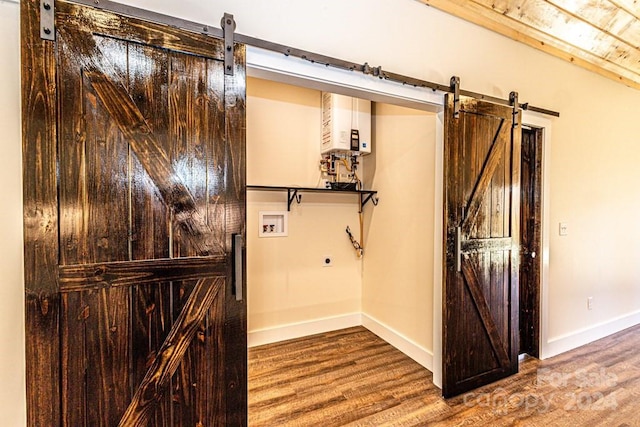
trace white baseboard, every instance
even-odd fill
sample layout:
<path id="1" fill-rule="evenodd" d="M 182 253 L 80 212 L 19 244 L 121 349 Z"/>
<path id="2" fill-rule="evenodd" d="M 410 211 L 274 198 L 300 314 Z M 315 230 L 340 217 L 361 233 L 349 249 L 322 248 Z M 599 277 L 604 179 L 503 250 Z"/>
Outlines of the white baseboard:
<path id="1" fill-rule="evenodd" d="M 430 371 L 433 369 L 433 354 L 383 323 L 363 313 L 352 313 L 352 314 L 287 325 L 266 329 L 248 332 L 248 348 L 316 334 L 357 326 L 363 326 L 412 359 Z"/>
<path id="2" fill-rule="evenodd" d="M 248 346 L 252 347 L 351 327 L 363 326 L 430 371 L 433 371 L 433 353 L 417 344 L 383 323 L 363 313 L 354 313 L 346 315 L 287 325 L 274 328 L 248 332 Z M 640 324 L 640 310 L 587 328 L 550 339 L 542 348 L 541 359 L 546 359 L 573 349 L 621 331 L 627 328 Z"/>
<path id="3" fill-rule="evenodd" d="M 433 372 L 433 354 L 429 351 L 407 338 L 390 327 L 363 313 L 362 316 L 362 325 L 369 330 L 418 363 L 430 371 Z"/>
<path id="4" fill-rule="evenodd" d="M 306 336 L 362 325 L 361 315 L 359 312 L 345 315 L 321 319 L 305 322 L 285 325 L 273 328 L 254 331 L 248 333 L 248 347 L 253 347 Z"/>
<path id="5" fill-rule="evenodd" d="M 546 345 L 543 343 L 541 358 L 546 359 L 592 342 L 618 332 L 635 325 L 640 324 L 640 310 L 635 312 L 625 315 L 567 334 L 549 339 Z"/>

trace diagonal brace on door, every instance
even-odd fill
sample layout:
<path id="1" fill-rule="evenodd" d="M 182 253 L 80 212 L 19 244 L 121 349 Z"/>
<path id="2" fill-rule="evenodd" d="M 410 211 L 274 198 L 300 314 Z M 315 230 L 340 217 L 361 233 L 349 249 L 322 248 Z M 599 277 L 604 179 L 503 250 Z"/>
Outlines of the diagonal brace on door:
<path id="1" fill-rule="evenodd" d="M 165 392 L 170 379 L 174 374 L 185 355 L 199 327 L 224 284 L 224 277 L 202 278 L 197 282 L 177 320 L 172 327 L 137 390 L 130 404 L 119 422 L 118 427 L 146 426 L 152 414 L 159 396 Z"/>
<path id="2" fill-rule="evenodd" d="M 187 185 L 172 165 L 169 155 L 158 141 L 153 131 L 129 94 L 124 84 L 107 55 L 95 41 L 95 37 L 89 33 L 80 36 L 61 27 L 59 36 L 71 47 L 82 63 L 84 71 L 97 95 L 128 141 L 133 151 L 160 193 L 165 205 L 173 211 L 176 223 L 185 233 L 185 237 L 190 240 L 197 252 L 201 256 L 224 252 L 220 242 L 216 240 L 205 215 L 199 208 Z M 93 40 L 88 44 L 86 40 Z"/>

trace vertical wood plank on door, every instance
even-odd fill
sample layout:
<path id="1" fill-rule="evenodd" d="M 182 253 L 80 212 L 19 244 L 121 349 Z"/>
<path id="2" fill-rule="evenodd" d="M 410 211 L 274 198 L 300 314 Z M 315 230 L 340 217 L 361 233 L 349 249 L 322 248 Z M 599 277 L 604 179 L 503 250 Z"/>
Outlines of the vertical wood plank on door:
<path id="1" fill-rule="evenodd" d="M 62 400 L 62 427 L 82 427 L 87 426 L 86 401 L 87 382 L 86 373 L 87 368 L 86 337 L 86 327 L 85 320 L 89 313 L 84 302 L 84 292 L 64 293 L 61 298 L 62 304 L 61 313 L 61 356 L 62 382 L 61 386 Z"/>
<path id="2" fill-rule="evenodd" d="M 98 97 L 89 79 L 84 78 L 85 101 L 84 114 L 86 129 L 86 142 L 82 168 L 86 175 L 84 218 L 87 253 L 75 263 L 91 263 L 129 260 L 129 236 L 130 226 L 129 203 L 129 147 L 118 126 Z M 87 292 L 85 296 L 87 315 L 86 351 L 87 363 L 87 424 L 98 426 L 115 426 L 131 399 L 130 368 L 130 316 L 131 288 L 120 288 L 104 288 Z M 127 47 L 126 42 L 96 36 L 94 39 L 103 51 L 108 52 L 111 66 L 104 70 L 108 78 L 119 81 L 126 70 Z M 74 55 L 83 55 L 75 50 Z"/>
<path id="3" fill-rule="evenodd" d="M 90 291 L 86 293 L 87 312 L 86 324 L 87 372 L 87 425 L 108 427 L 116 425 L 125 411 L 131 400 L 130 371 L 130 314 L 129 303 L 130 289 L 126 287 L 114 287 Z"/>
<path id="4" fill-rule="evenodd" d="M 496 131 L 493 121 L 483 117 L 475 121 L 476 131 L 476 136 L 475 143 L 471 144 L 475 149 L 474 155 L 475 165 L 471 178 L 473 187 L 468 190 L 474 191 L 477 182 L 477 178 L 484 168 L 490 151 L 492 147 L 493 137 Z M 490 176 L 490 181 L 488 189 L 481 199 L 483 200 L 476 218 L 475 225 L 475 231 L 470 234 L 470 237 L 477 238 L 487 238 L 491 236 L 491 182 L 494 178 Z M 482 257 L 483 262 L 481 266 L 486 280 L 488 275 L 489 261 L 488 257 Z M 483 283 L 488 283 L 484 279 Z"/>
<path id="5" fill-rule="evenodd" d="M 205 217 L 216 246 L 224 248 L 220 241 L 225 232 L 224 224 L 224 197 L 219 199 L 216 186 L 222 186 L 224 165 L 224 136 L 215 130 L 224 122 L 223 112 L 211 105 L 211 90 L 220 101 L 223 92 L 222 73 L 208 77 L 210 68 L 215 72 L 216 67 L 209 64 L 220 62 L 176 54 L 171 57 L 171 82 L 170 91 L 172 124 L 169 130 L 176 136 L 176 142 L 172 147 L 171 155 L 174 168 L 181 176 L 196 202 L 196 207 Z M 209 340 L 207 324 L 210 320 L 208 315 L 199 327 L 195 339 L 186 351 L 184 358 L 174 377 L 172 388 L 174 407 L 181 406 L 173 412 L 181 415 L 179 419 L 174 419 L 174 424 L 189 426 L 206 420 L 207 407 L 214 396 L 208 395 L 211 383 L 206 376 L 212 374 L 210 357 L 207 353 L 207 345 Z M 174 227 L 174 257 L 201 255 L 187 240 L 183 230 Z M 192 290 L 192 284 L 186 282 L 176 286 L 173 301 L 177 303 L 173 310 L 177 314 L 182 308 L 181 302 Z M 199 399 L 199 390 L 203 390 L 204 398 Z"/>
<path id="6" fill-rule="evenodd" d="M 476 152 L 476 168 L 473 174 L 473 181 L 475 181 L 484 168 L 489 155 L 497 128 L 497 121 L 484 117 L 477 120 L 477 136 L 475 140 Z M 491 237 L 492 231 L 493 214 L 492 195 L 492 185 L 495 178 L 495 173 L 490 179 L 487 190 L 482 198 L 482 203 L 475 221 L 476 226 L 475 231 L 470 237 L 475 238 L 487 238 Z M 495 283 L 493 280 L 494 269 L 492 268 L 494 259 L 491 252 L 482 252 L 478 254 L 478 273 L 480 277 L 479 283 L 482 287 L 482 291 L 490 307 L 495 307 L 493 301 L 495 297 Z"/>
<path id="7" fill-rule="evenodd" d="M 488 194 L 491 206 L 490 221 L 490 232 L 488 237 L 497 238 L 506 237 L 509 228 L 505 228 L 505 222 L 508 226 L 509 215 L 504 214 L 509 211 L 509 200 L 506 195 L 506 190 L 510 177 L 506 178 L 506 173 L 510 169 L 506 163 L 509 158 L 510 144 L 506 143 L 503 148 L 500 161 L 495 170 Z M 504 250 L 496 250 L 486 254 L 490 259 L 490 293 L 489 302 L 495 317 L 495 322 L 499 335 L 503 341 L 508 340 L 509 326 L 509 317 L 505 315 L 503 311 L 497 308 L 508 304 L 509 280 L 504 271 L 506 258 Z M 504 127 L 498 138 L 508 138 L 510 128 Z"/>
<path id="8" fill-rule="evenodd" d="M 180 177 L 195 200 L 195 207 L 203 216 L 206 211 L 206 194 L 207 174 L 206 169 L 207 155 L 204 137 L 206 133 L 207 120 L 206 111 L 206 59 L 183 54 L 171 54 L 170 74 L 171 78 L 169 93 L 170 105 L 170 133 L 173 143 L 171 147 L 171 161 L 174 172 Z M 174 238 L 173 253 L 174 257 L 180 257 L 201 255 L 196 248 L 191 245 L 186 235 L 189 232 L 174 226 Z"/>
<path id="9" fill-rule="evenodd" d="M 128 77 L 129 93 L 156 137 L 157 142 L 165 151 L 169 153 L 169 104 L 168 95 L 169 73 L 169 57 L 166 51 L 156 48 L 130 43 L 128 53 Z M 169 257 L 169 212 L 155 185 L 132 150 L 130 156 L 131 215 L 132 219 L 132 260 L 139 260 Z"/>
<path id="10" fill-rule="evenodd" d="M 511 369 L 513 373 L 518 371 L 518 361 L 519 317 L 519 281 L 520 259 L 520 221 L 521 157 L 522 131 L 522 111 L 516 106 L 515 113 L 513 119 L 511 133 L 511 150 L 509 159 L 511 163 L 511 183 L 510 228 L 509 232 L 512 240 L 512 245 L 508 262 L 510 267 L 509 272 L 505 268 L 505 273 L 510 273 L 509 282 L 510 334 L 509 340 L 510 346 Z"/>
<path id="11" fill-rule="evenodd" d="M 246 49 L 244 45 L 234 44 L 234 75 L 225 75 L 225 122 L 226 144 L 226 175 L 225 179 L 226 191 L 226 242 L 228 265 L 227 278 L 234 278 L 232 242 L 234 233 L 246 237 L 246 139 L 246 76 L 245 72 L 246 58 Z M 243 261 L 244 281 L 240 284 L 244 298 L 240 301 L 236 301 L 232 279 L 225 283 L 225 305 L 226 315 L 224 336 L 225 348 L 226 418 L 225 425 L 247 425 L 247 363 L 236 363 L 247 359 L 246 298 L 246 262 Z M 243 259 L 246 260 L 246 252 L 243 251 Z"/>
<path id="12" fill-rule="evenodd" d="M 475 176 L 478 167 L 475 152 L 477 146 L 460 144 L 456 141 L 451 144 L 460 145 L 460 153 L 462 157 L 462 166 L 459 179 L 461 188 L 456 209 L 460 210 L 464 208 L 466 216 L 468 210 L 467 201 L 470 200 L 472 191 L 475 184 Z M 468 137 L 472 137 L 477 134 L 477 121 L 475 115 L 464 115 L 464 120 L 460 119 L 459 127 L 462 127 L 462 132 Z M 457 220 L 461 222 L 464 218 L 461 211 L 457 214 L 461 217 Z M 465 109 L 470 107 L 465 105 Z"/>
<path id="13" fill-rule="evenodd" d="M 444 224 L 443 235 L 443 259 L 442 278 L 443 286 L 450 283 L 460 284 L 456 277 L 455 268 L 456 251 L 454 238 L 455 234 L 455 228 L 459 226 L 460 218 L 459 207 L 462 206 L 460 192 L 461 186 L 452 185 L 452 171 L 461 169 L 460 165 L 464 160 L 463 154 L 459 152 L 459 146 L 456 142 L 454 137 L 459 131 L 460 120 L 455 120 L 452 114 L 444 114 L 444 137 L 443 158 L 450 160 L 444 162 L 443 167 L 443 191 L 445 212 L 443 220 Z M 455 359 L 455 349 L 452 345 L 452 331 L 447 325 L 451 316 L 453 307 L 448 307 L 445 291 L 442 296 L 443 320 L 442 324 L 443 344 L 443 378 L 447 378 L 450 367 Z M 445 94 L 445 105 L 450 106 L 453 102 L 452 95 Z M 463 308 L 461 301 L 460 315 L 463 319 L 468 313 Z"/>
<path id="14" fill-rule="evenodd" d="M 170 307 L 171 282 L 160 282 L 146 285 L 139 285 L 134 288 L 133 300 L 132 347 L 132 374 L 131 383 L 133 392 L 137 389 L 155 358 L 172 325 L 172 315 Z M 151 419 L 155 427 L 173 427 L 172 420 L 172 402 L 171 393 L 168 391 L 163 394 L 158 403 Z"/>
<path id="15" fill-rule="evenodd" d="M 60 242 L 60 265 L 66 265 L 77 264 L 87 258 L 86 221 L 85 209 L 88 202 L 86 191 L 86 176 L 85 161 L 86 157 L 85 94 L 83 78 L 79 69 L 73 65 L 74 54 L 65 43 L 58 43 L 57 51 L 58 71 L 59 107 L 60 120 L 58 128 L 59 138 L 58 148 L 60 164 L 65 165 L 59 172 L 59 186 L 58 190 L 60 207 L 59 212 Z"/>
<path id="16" fill-rule="evenodd" d="M 78 260 L 84 263 L 119 261 L 125 261 L 129 259 L 128 243 L 129 239 L 128 155 L 129 151 L 128 144 L 121 132 L 116 121 L 111 116 L 107 108 L 99 99 L 90 80 L 85 78 L 85 88 L 88 102 L 85 106 L 85 113 L 87 129 L 85 167 L 87 179 L 86 231 L 88 252 L 86 258 Z M 114 81 L 119 81 L 123 78 L 118 70 L 126 67 L 127 49 L 126 42 L 94 36 L 103 51 L 108 55 L 111 66 L 103 70 L 106 76 Z M 74 55 L 83 55 L 77 50 Z M 88 63 L 89 59 L 82 61 Z"/>
<path id="17" fill-rule="evenodd" d="M 186 351 L 175 373 L 172 378 L 170 394 L 173 408 L 173 426 L 178 427 L 196 425 L 195 416 L 196 411 L 195 390 L 196 386 L 193 347 L 195 342 L 191 342 Z M 178 318 L 184 307 L 196 284 L 195 280 L 186 281 L 173 282 L 172 313 L 173 322 Z M 199 324 L 195 336 L 196 338 L 203 325 Z"/>
<path id="18" fill-rule="evenodd" d="M 490 291 L 488 295 L 488 301 L 493 313 L 497 331 L 502 340 L 507 340 L 509 331 L 508 318 L 500 308 L 508 302 L 508 287 L 509 281 L 504 272 L 505 266 L 505 250 L 496 250 L 486 254 L 490 262 L 486 267 L 489 271 L 489 278 L 485 283 L 489 283 Z M 490 219 L 487 223 L 491 229 L 487 237 L 498 238 L 505 237 L 505 221 L 508 225 L 508 213 L 510 208 L 508 199 L 505 199 L 505 187 L 506 183 L 505 176 L 507 168 L 506 162 L 509 158 L 510 144 L 506 142 L 500 154 L 500 160 L 495 169 L 487 195 L 488 204 L 491 206 Z M 486 138 L 490 141 L 499 126 L 499 120 L 494 118 Z M 497 137 L 501 139 L 509 138 L 510 128 L 503 126 Z"/>
<path id="19" fill-rule="evenodd" d="M 520 353 L 527 353 L 535 357 L 539 357 L 540 267 L 540 257 L 533 257 L 533 253 L 540 254 L 541 205 L 542 141 L 542 129 L 533 129 L 531 130 L 523 130 L 522 134 L 521 205 L 521 240 L 520 299 Z"/>
<path id="20" fill-rule="evenodd" d="M 212 310 L 210 308 L 198 328 L 187 353 L 190 353 L 191 360 L 185 359 L 182 363 L 189 362 L 192 370 L 192 378 L 191 390 L 193 406 L 193 413 L 192 417 L 193 423 L 187 425 L 204 425 L 208 423 L 208 419 L 206 418 L 208 402 L 208 387 L 211 385 L 209 379 L 213 372 L 209 370 L 211 365 L 210 357 L 207 351 L 207 339 L 209 318 Z M 213 305 L 216 305 L 214 300 Z"/>
<path id="21" fill-rule="evenodd" d="M 170 145 L 168 129 L 169 106 L 168 95 L 169 73 L 169 56 L 166 51 L 152 47 L 129 43 L 128 54 L 128 78 L 129 92 L 136 105 L 153 131 L 159 145 L 168 153 Z M 143 260 L 169 257 L 170 251 L 169 228 L 169 211 L 155 185 L 134 152 L 130 150 L 131 221 L 132 225 L 131 256 L 132 260 Z M 165 339 L 172 324 L 171 299 L 172 285 L 169 281 L 144 285 L 133 286 L 132 305 L 132 393 L 137 389 Z M 154 426 L 161 427 L 173 427 L 172 412 L 172 397 L 169 391 L 161 396 L 151 419 Z"/>
<path id="22" fill-rule="evenodd" d="M 511 163 L 506 163 L 506 160 L 505 160 L 504 169 L 504 184 L 505 188 L 504 195 L 504 207 L 505 211 L 511 207 L 511 196 L 510 191 L 512 184 L 511 167 Z M 511 215 L 503 215 L 503 233 L 504 237 L 511 237 Z M 505 147 L 505 159 L 509 159 L 511 159 L 511 144 L 507 144 Z"/>
<path id="23" fill-rule="evenodd" d="M 490 187 L 489 199 L 491 208 L 490 211 L 490 233 L 488 237 L 498 238 L 505 237 L 505 223 L 508 219 L 508 215 L 503 215 L 508 206 L 508 202 L 505 189 L 509 185 L 510 177 L 505 176 L 509 169 L 504 160 L 509 158 L 507 151 L 509 148 L 509 144 L 505 144 L 500 161 L 495 171 Z M 504 137 L 504 131 L 501 137 Z"/>
<path id="24" fill-rule="evenodd" d="M 223 62 L 214 60 L 207 60 L 207 107 L 208 119 L 207 152 L 212 154 L 207 158 L 207 172 L 208 176 L 207 191 L 207 221 L 215 237 L 216 245 L 222 248 L 226 247 L 227 226 L 226 221 L 226 179 L 227 161 L 226 152 L 227 148 L 225 107 L 225 87 L 224 66 Z M 208 376 L 200 372 L 200 383 L 209 384 L 205 391 L 202 387 L 198 390 L 200 402 L 203 398 L 206 403 L 204 418 L 214 425 L 225 425 L 226 402 L 224 398 L 226 387 L 226 382 L 212 380 L 216 378 L 225 378 L 225 353 L 224 349 L 225 335 L 225 316 L 226 298 L 229 293 L 226 281 L 207 317 L 205 340 L 206 353 L 209 364 L 207 368 Z"/>
<path id="25" fill-rule="evenodd" d="M 499 250 L 486 253 L 486 257 L 490 259 L 488 271 L 489 278 L 487 283 L 490 290 L 487 301 L 491 310 L 498 333 L 502 341 L 508 337 L 508 317 L 498 308 L 503 307 L 506 301 L 503 298 L 505 297 L 504 286 L 509 284 L 504 279 L 504 269 L 505 251 Z"/>
<path id="26" fill-rule="evenodd" d="M 206 167 L 207 173 L 206 201 L 207 215 L 207 221 L 214 236 L 216 246 L 222 249 L 226 247 L 226 192 L 225 188 L 226 170 L 226 160 L 225 107 L 224 63 L 220 61 L 208 59 L 207 64 L 207 77 L 206 110 L 207 118 L 206 139 L 207 163 Z"/>
<path id="27" fill-rule="evenodd" d="M 42 426 L 60 423 L 60 393 L 59 318 L 60 298 L 58 294 L 57 273 L 58 251 L 58 205 L 56 185 L 57 160 L 56 145 L 56 132 L 57 109 L 55 71 L 54 43 L 40 39 L 39 1 L 34 0 L 22 0 L 21 5 L 21 55 L 23 192 L 25 297 L 26 373 L 27 426 Z"/>
<path id="28" fill-rule="evenodd" d="M 86 259 L 88 252 L 86 211 L 88 202 L 86 185 L 85 150 L 86 139 L 84 85 L 81 70 L 74 66 L 74 53 L 61 41 L 57 47 L 59 103 L 59 139 L 58 148 L 60 164 L 64 165 L 59 172 L 59 183 L 58 187 L 60 208 L 59 213 L 60 235 L 60 265 L 78 264 Z M 84 298 L 85 292 L 63 294 L 62 298 L 60 327 L 61 331 L 62 405 L 62 426 L 86 426 L 88 408 L 86 403 L 88 386 L 87 377 L 86 320 L 90 312 Z"/>
<path id="29" fill-rule="evenodd" d="M 200 371 L 198 374 L 200 383 L 207 384 L 207 389 L 198 388 L 198 400 L 206 402 L 206 411 L 201 419 L 207 420 L 209 424 L 214 426 L 225 425 L 226 419 L 225 415 L 226 409 L 226 383 L 220 379 L 225 378 L 225 347 L 224 343 L 225 321 L 225 300 L 226 288 L 222 287 L 208 314 L 205 343 L 207 359 L 209 363 L 207 371 Z"/>

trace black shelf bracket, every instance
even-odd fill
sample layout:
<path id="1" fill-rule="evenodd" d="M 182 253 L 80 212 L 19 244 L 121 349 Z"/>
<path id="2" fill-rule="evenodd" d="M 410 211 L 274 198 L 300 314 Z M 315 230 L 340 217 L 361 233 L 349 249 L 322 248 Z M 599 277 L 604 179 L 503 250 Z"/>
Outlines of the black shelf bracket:
<path id="1" fill-rule="evenodd" d="M 287 211 L 291 211 L 291 204 L 292 204 L 294 200 L 299 204 L 300 204 L 302 199 L 302 195 L 298 193 L 298 189 L 296 188 L 287 188 L 288 200 L 287 207 Z"/>
<path id="2" fill-rule="evenodd" d="M 360 199 L 360 206 L 359 213 L 362 213 L 365 205 L 370 201 L 371 201 L 374 206 L 378 205 L 379 200 L 377 196 L 377 192 L 373 191 L 369 192 L 365 191 L 361 191 L 359 195 Z"/>

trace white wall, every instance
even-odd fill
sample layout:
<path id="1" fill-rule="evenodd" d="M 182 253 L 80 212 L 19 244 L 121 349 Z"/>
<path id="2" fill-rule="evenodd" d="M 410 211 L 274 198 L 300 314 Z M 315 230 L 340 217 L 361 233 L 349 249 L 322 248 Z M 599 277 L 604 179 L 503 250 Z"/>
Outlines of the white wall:
<path id="1" fill-rule="evenodd" d="M 24 316 L 22 248 L 22 186 L 21 163 L 20 122 L 19 45 L 19 4 L 0 2 L 0 71 L 0 162 L 0 181 L 2 185 L 2 208 L 0 212 L 0 278 L 0 390 L 0 425 L 9 427 L 25 425 L 26 415 L 24 367 Z"/>
<path id="2" fill-rule="evenodd" d="M 640 205 L 640 196 L 637 184 L 640 180 L 640 144 L 636 122 L 640 93 L 412 0 L 327 0 L 320 2 L 285 0 L 258 2 L 254 0 L 221 0 L 214 3 L 195 0 L 128 0 L 127 3 L 217 26 L 224 11 L 234 13 L 239 32 L 341 58 L 380 66 L 392 71 L 446 84 L 453 74 L 461 76 L 463 88 L 505 98 L 511 90 L 518 90 L 523 102 L 560 111 L 563 117 L 553 120 L 549 202 L 552 232 L 560 221 L 569 222 L 570 236 L 559 237 L 555 231 L 550 239 L 549 310 L 548 323 L 550 343 L 556 353 L 636 322 L 640 319 L 640 272 L 638 268 L 640 229 L 636 213 Z M 17 219 L 21 214 L 21 202 L 14 193 L 19 185 L 19 148 L 17 106 L 17 5 L 2 3 L 0 11 L 3 61 L 1 66 L 3 90 L 0 103 L 7 112 L 1 117 L 9 122 L 3 129 L 2 172 L 13 185 L 5 184 L 5 213 L 11 222 L 2 222 L 4 245 L 10 252 L 2 261 L 3 292 L 10 292 L 2 301 L 3 330 L 0 345 L 3 362 L 0 379 L 9 398 L 0 402 L 2 416 L 23 420 L 22 379 L 15 376 L 22 368 L 22 325 L 15 322 L 21 317 L 22 289 L 15 266 L 19 261 L 20 234 Z M 594 310 L 586 310 L 587 296 L 594 296 Z"/>

